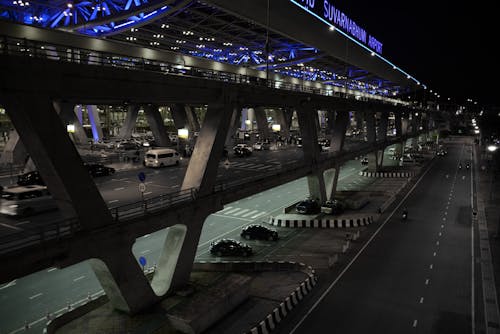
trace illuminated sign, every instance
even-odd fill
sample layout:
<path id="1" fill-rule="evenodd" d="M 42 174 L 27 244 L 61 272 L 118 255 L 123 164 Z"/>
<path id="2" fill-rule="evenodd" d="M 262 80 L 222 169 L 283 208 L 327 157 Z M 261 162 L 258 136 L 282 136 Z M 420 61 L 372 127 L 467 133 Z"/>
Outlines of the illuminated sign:
<path id="1" fill-rule="evenodd" d="M 293 3 L 304 9 L 313 15 L 326 23 L 330 24 L 344 32 L 370 48 L 379 54 L 382 54 L 383 44 L 374 37 L 369 34 L 360 26 L 343 12 L 337 8 L 328 0 L 321 1 L 319 0 L 289 0 Z"/>

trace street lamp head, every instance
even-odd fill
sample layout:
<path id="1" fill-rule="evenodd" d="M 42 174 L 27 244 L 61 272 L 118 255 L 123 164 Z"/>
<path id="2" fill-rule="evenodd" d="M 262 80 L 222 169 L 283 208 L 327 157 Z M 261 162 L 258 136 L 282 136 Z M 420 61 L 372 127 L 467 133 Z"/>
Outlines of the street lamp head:
<path id="1" fill-rule="evenodd" d="M 498 146 L 494 145 L 490 145 L 487 147 L 488 151 L 493 152 L 495 152 L 498 148 Z"/>

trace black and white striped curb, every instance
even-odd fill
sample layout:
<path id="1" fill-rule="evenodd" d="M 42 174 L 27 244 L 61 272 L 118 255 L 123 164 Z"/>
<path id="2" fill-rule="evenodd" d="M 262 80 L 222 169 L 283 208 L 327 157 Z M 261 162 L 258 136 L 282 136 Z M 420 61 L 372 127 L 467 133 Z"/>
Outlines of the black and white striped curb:
<path id="1" fill-rule="evenodd" d="M 267 334 L 276 328 L 277 324 L 283 320 L 287 315 L 313 288 L 316 285 L 317 279 L 312 268 L 308 267 L 310 271 L 306 280 L 299 285 L 296 289 L 269 314 L 268 314 L 264 320 L 244 334 Z"/>
<path id="2" fill-rule="evenodd" d="M 269 224 L 282 227 L 303 228 L 346 228 L 364 226 L 368 225 L 374 222 L 373 216 L 367 216 L 363 217 L 351 218 L 327 219 L 313 219 L 309 220 L 299 219 L 285 219 L 270 217 Z"/>
<path id="3" fill-rule="evenodd" d="M 369 177 L 390 178 L 406 178 L 413 177 L 416 173 L 411 171 L 409 172 L 378 172 L 364 171 L 360 171 L 359 174 L 360 176 Z"/>

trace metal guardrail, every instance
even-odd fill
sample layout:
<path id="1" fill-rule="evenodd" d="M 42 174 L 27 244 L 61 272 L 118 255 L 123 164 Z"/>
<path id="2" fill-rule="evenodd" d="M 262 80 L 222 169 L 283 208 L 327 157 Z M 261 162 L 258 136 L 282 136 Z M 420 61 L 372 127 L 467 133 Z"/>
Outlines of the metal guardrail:
<path id="1" fill-rule="evenodd" d="M 0 35 L 0 54 L 35 58 L 89 65 L 120 68 L 131 70 L 139 70 L 156 72 L 168 75 L 185 76 L 232 83 L 262 86 L 277 89 L 310 93 L 319 95 L 340 97 L 348 99 L 364 99 L 358 95 L 348 94 L 344 92 L 335 91 L 332 86 L 328 89 L 314 87 L 307 81 L 303 81 L 300 85 L 284 81 L 279 81 L 228 72 L 184 66 L 177 63 L 173 63 L 129 56 L 127 55 L 102 52 L 57 44 L 16 38 L 5 35 Z M 396 102 L 392 99 L 379 96 L 378 98 Z"/>

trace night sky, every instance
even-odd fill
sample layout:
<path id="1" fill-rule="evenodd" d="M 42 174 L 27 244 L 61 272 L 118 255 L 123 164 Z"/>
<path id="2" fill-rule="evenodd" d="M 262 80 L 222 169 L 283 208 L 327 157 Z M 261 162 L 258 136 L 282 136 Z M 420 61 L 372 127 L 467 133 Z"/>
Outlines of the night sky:
<path id="1" fill-rule="evenodd" d="M 496 12 L 493 8 L 494 2 L 476 1 L 461 2 L 436 0 L 406 1 L 372 1 L 352 0 L 347 2 L 339 1 L 331 2 L 335 4 L 369 33 L 373 35 L 384 44 L 383 55 L 397 65 L 440 94 L 443 100 L 449 97 L 457 103 L 462 104 L 469 98 L 477 101 L 478 105 L 485 106 L 491 105 L 500 106 L 500 85 L 493 83 L 500 76 L 499 65 L 500 57 L 493 50 L 498 40 L 500 30 L 495 24 Z"/>

